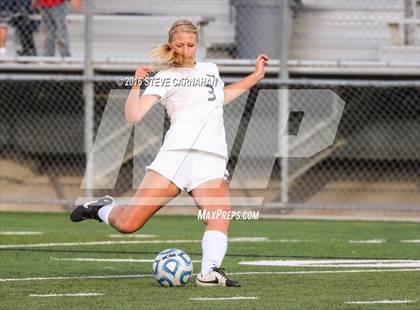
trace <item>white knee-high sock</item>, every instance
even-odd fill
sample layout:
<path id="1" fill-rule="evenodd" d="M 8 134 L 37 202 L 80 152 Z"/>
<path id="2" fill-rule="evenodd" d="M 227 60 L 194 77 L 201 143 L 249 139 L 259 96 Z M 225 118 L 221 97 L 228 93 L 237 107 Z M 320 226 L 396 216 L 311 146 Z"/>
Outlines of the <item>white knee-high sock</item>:
<path id="1" fill-rule="evenodd" d="M 223 233 L 219 231 L 213 230 L 205 231 L 202 241 L 202 264 L 201 273 L 203 276 L 209 273 L 212 267 L 220 267 L 227 250 L 227 236 Z"/>
<path id="2" fill-rule="evenodd" d="M 109 219 L 109 215 L 114 207 L 117 206 L 113 203 L 108 205 L 107 205 L 99 209 L 98 213 L 98 217 L 106 224 L 109 224 L 108 217 Z"/>

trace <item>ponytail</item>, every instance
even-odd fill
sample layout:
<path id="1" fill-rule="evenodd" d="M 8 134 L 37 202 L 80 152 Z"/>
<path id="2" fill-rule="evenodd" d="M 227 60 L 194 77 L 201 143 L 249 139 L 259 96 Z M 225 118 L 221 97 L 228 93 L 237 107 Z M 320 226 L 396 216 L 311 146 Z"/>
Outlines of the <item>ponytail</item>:
<path id="1" fill-rule="evenodd" d="M 166 43 L 152 51 L 151 56 L 159 63 L 158 65 L 162 67 L 180 67 L 193 66 L 187 61 L 187 57 L 177 52 L 170 47 L 169 43 Z"/>

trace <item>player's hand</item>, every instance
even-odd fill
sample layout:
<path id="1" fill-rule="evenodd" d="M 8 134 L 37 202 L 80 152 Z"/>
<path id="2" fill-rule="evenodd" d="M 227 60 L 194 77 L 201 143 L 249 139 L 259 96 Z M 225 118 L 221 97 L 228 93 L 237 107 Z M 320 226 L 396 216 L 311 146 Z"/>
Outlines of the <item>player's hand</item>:
<path id="1" fill-rule="evenodd" d="M 152 72 L 153 68 L 149 66 L 139 66 L 135 72 L 135 76 L 134 77 L 139 80 L 144 80 L 149 73 Z"/>
<path id="2" fill-rule="evenodd" d="M 261 78 L 262 79 L 264 77 L 265 73 L 265 68 L 268 63 L 269 59 L 267 55 L 265 54 L 261 54 L 256 58 L 255 73 L 257 73 Z"/>
<path id="3" fill-rule="evenodd" d="M 137 89 L 137 88 L 141 87 L 140 86 L 150 73 L 152 73 L 156 71 L 157 69 L 156 67 L 150 66 L 139 66 L 135 72 L 134 76 L 134 80 L 133 87 Z"/>

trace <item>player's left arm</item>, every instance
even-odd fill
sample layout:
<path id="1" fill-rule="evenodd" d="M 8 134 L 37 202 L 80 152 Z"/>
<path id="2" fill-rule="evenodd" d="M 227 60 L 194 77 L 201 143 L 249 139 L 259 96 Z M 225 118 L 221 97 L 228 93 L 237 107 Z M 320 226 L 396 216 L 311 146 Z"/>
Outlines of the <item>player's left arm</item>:
<path id="1" fill-rule="evenodd" d="M 268 63 L 268 56 L 264 54 L 260 54 L 256 59 L 255 71 L 243 79 L 237 82 L 224 87 L 224 105 L 225 105 L 231 102 L 236 98 L 249 89 L 256 85 L 259 81 L 263 79 L 265 75 L 265 67 Z"/>

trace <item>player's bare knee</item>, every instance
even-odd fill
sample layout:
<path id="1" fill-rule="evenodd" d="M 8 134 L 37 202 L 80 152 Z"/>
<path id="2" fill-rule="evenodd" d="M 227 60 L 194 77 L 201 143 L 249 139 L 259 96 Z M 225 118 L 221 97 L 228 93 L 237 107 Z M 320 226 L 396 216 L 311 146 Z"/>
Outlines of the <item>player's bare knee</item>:
<path id="1" fill-rule="evenodd" d="M 122 233 L 128 234 L 133 233 L 137 231 L 143 227 L 144 223 L 137 220 L 129 219 L 126 220 L 117 224 L 116 227 L 119 232 Z"/>
<path id="2" fill-rule="evenodd" d="M 137 226 L 124 224 L 120 226 L 116 229 L 121 233 L 126 234 L 130 234 L 135 232 L 141 227 L 135 227 Z"/>

